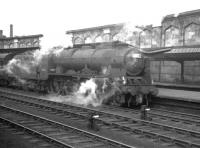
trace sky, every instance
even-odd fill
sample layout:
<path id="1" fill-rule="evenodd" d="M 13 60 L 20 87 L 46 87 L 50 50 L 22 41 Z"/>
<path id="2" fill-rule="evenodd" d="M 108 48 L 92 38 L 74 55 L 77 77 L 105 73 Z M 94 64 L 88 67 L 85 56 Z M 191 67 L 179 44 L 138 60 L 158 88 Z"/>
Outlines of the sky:
<path id="1" fill-rule="evenodd" d="M 171 14 L 177 14 L 186 11 L 200 9 L 200 1 L 198 0 L 139 0 L 0 0 L 0 6 L 1 4 L 0 13 L 0 30 L 4 30 L 4 35 L 9 36 L 9 25 L 13 23 L 14 32 L 14 36 L 41 34 L 45 35 L 44 36 L 41 42 L 42 48 L 52 48 L 50 47 L 61 45 L 67 47 L 70 43 L 70 37 L 66 35 L 66 30 L 71 30 L 92 27 L 126 22 L 130 22 L 135 25 L 148 25 L 153 24 L 153 26 L 157 26 L 161 25 L 162 18 L 166 15 Z"/>

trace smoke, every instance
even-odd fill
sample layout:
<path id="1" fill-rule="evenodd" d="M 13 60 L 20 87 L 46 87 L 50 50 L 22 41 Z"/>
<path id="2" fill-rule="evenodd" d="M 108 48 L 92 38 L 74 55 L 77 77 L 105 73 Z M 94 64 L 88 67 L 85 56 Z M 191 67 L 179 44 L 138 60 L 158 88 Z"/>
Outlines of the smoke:
<path id="1" fill-rule="evenodd" d="M 85 82 L 81 83 L 81 84 L 77 92 L 76 91 L 73 95 L 75 99 L 74 100 L 75 102 L 74 103 L 86 106 L 88 105 L 97 106 L 101 104 L 101 101 L 97 96 L 96 92 L 97 88 L 97 84 L 95 83 L 95 79 L 90 79 Z"/>
<path id="2" fill-rule="evenodd" d="M 139 34 L 141 31 L 141 29 L 135 25 L 135 24 L 131 22 L 126 22 L 128 23 L 124 23 L 123 27 L 118 34 L 114 36 L 114 40 L 116 40 L 124 42 L 130 44 L 134 46 L 137 46 L 139 43 Z"/>
<path id="3" fill-rule="evenodd" d="M 35 60 L 33 60 L 35 64 L 35 65 L 39 65 L 41 61 L 44 56 L 54 55 L 59 56 L 61 52 L 62 52 L 64 48 L 61 46 L 56 46 L 54 47 L 49 49 L 45 49 L 37 50 L 33 52 L 33 59 Z"/>
<path id="4" fill-rule="evenodd" d="M 25 61 L 18 59 L 13 59 L 10 61 L 9 62 L 5 67 L 5 69 L 8 73 L 12 74 L 16 71 L 15 67 L 19 68 L 22 72 L 30 73 L 30 71 L 29 64 Z"/>
<path id="5" fill-rule="evenodd" d="M 72 93 L 64 96 L 61 95 L 51 94 L 47 96 L 47 99 L 53 101 L 71 103 L 86 106 L 90 105 L 95 106 L 93 107 L 99 106 L 104 102 L 108 101 L 111 97 L 115 96 L 116 93 L 121 91 L 119 87 L 119 80 L 123 80 L 122 81 L 123 84 L 125 80 L 124 78 L 120 79 L 120 78 L 114 80 L 114 81 L 108 78 L 92 78 L 88 80 L 87 80 L 79 85 L 78 85 L 77 89 L 74 89 Z M 102 67 L 102 74 L 106 77 L 110 72 L 109 67 Z M 70 87 L 74 87 L 72 86 L 67 86 Z M 77 86 L 77 84 L 74 85 Z"/>
<path id="6" fill-rule="evenodd" d="M 4 71 L 8 74 L 11 75 L 16 78 L 17 81 L 21 83 L 25 83 L 24 76 L 26 79 L 26 75 L 28 78 L 32 73 L 32 75 L 36 73 L 38 67 L 41 66 L 43 61 L 42 61 L 45 56 L 48 56 L 52 54 L 55 55 L 59 55 L 60 53 L 64 48 L 62 46 L 58 46 L 50 49 L 42 49 L 33 51 L 29 51 L 16 55 L 13 59 L 8 62 L 8 64 L 3 67 Z"/>
<path id="7" fill-rule="evenodd" d="M 19 83 L 24 84 L 26 83 L 26 79 L 25 81 L 21 76 L 22 73 L 30 73 L 31 71 L 30 66 L 31 68 L 32 63 L 30 61 L 24 60 L 17 58 L 13 58 L 15 59 L 11 59 L 8 64 L 3 67 L 3 69 L 6 73 L 11 75 L 16 78 L 16 79 Z"/>
<path id="8" fill-rule="evenodd" d="M 81 83 L 77 90 L 73 90 L 75 91 L 70 95 L 63 96 L 59 95 L 53 94 L 46 96 L 46 99 L 53 101 L 59 102 L 76 104 L 84 106 L 86 106 L 90 105 L 95 107 L 99 106 L 108 99 L 116 94 L 117 91 L 120 91 L 119 87 L 117 86 L 116 82 L 112 82 L 107 78 L 93 78 Z"/>

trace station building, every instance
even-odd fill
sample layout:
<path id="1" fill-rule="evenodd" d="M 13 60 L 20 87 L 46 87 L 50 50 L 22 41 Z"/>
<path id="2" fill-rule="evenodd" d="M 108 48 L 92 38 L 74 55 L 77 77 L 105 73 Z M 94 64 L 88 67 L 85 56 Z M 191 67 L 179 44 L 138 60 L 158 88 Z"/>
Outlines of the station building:
<path id="1" fill-rule="evenodd" d="M 65 32 L 68 34 L 72 34 L 72 41 L 74 45 L 83 44 L 105 42 L 109 42 L 119 40 L 123 41 L 147 51 L 150 50 L 157 50 L 169 48 L 171 50 L 162 54 L 152 55 L 151 66 L 151 72 L 153 80 L 156 84 L 163 83 L 168 84 L 185 85 L 190 86 L 188 85 L 196 86 L 200 84 L 200 10 L 194 10 L 181 13 L 177 15 L 172 14 L 165 16 L 161 22 L 161 26 L 154 26 L 150 25 L 146 26 L 135 26 L 136 30 L 132 31 L 130 36 L 130 33 L 127 29 L 125 24 L 115 24 L 96 27 L 82 29 L 76 30 L 72 30 Z"/>
<path id="2" fill-rule="evenodd" d="M 43 35 L 41 34 L 32 35 L 20 36 L 14 36 L 13 33 L 13 26 L 11 23 L 10 28 L 10 36 L 8 37 L 3 34 L 3 30 L 0 30 L 0 68 L 1 68 L 11 59 L 16 55 L 23 52 L 27 51 L 36 50 L 41 48 L 40 44 L 40 40 Z"/>
<path id="3" fill-rule="evenodd" d="M 196 85 L 200 84 L 200 10 L 194 10 L 196 11 L 191 11 L 180 13 L 176 16 L 172 14 L 173 15 L 168 15 L 164 17 L 162 21 L 161 26 L 155 27 L 149 27 L 140 32 L 139 47 L 143 48 L 148 49 L 172 48 L 170 51 L 156 57 L 154 59 L 151 63 L 151 68 L 152 76 L 155 82 L 169 83 L 178 84 Z"/>

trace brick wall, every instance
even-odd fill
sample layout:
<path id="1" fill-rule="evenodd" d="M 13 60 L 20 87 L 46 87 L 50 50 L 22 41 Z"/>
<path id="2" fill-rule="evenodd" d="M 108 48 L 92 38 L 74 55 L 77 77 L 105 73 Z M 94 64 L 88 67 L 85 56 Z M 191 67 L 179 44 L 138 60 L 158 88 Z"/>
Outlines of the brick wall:
<path id="1" fill-rule="evenodd" d="M 154 81 L 161 82 L 180 83 L 181 81 L 181 67 L 180 63 L 179 63 L 175 61 L 152 61 L 151 64 L 151 71 L 152 77 Z"/>
<path id="2" fill-rule="evenodd" d="M 184 81 L 185 83 L 200 84 L 200 61 L 198 60 L 194 61 L 185 61 L 184 64 L 185 65 L 184 68 Z"/>

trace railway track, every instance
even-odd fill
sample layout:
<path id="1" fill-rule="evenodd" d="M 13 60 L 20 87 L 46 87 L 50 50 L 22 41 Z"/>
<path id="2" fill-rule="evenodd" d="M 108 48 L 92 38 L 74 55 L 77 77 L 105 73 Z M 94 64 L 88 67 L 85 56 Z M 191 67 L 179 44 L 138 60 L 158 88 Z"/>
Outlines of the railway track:
<path id="1" fill-rule="evenodd" d="M 77 147 L 84 148 L 102 148 L 100 147 L 107 148 L 105 147 L 112 148 L 118 148 L 116 147 L 125 148 L 134 148 L 132 147 L 119 142 L 102 137 L 76 128 L 59 123 L 45 118 L 28 113 L 23 112 L 15 109 L 0 105 L 0 109 L 1 113 L 0 114 L 0 122 L 2 123 L 6 123 L 11 126 L 22 130 L 22 131 L 26 131 L 31 134 L 46 140 L 47 141 L 52 144 L 60 147 L 73 148 Z"/>
<path id="2" fill-rule="evenodd" d="M 185 113 L 179 112 L 170 111 L 168 110 L 151 108 L 150 111 L 147 112 L 147 116 L 153 121 L 159 123 L 163 123 L 179 127 L 181 126 L 187 129 L 187 128 L 190 129 L 198 130 L 200 125 L 200 116 L 198 115 Z M 137 110 L 133 109 L 129 109 L 120 107 L 108 106 L 102 106 L 102 110 L 107 111 L 114 112 L 112 113 L 124 115 L 126 112 L 128 118 L 129 117 L 139 118 L 141 114 L 141 112 Z"/>
<path id="3" fill-rule="evenodd" d="M 179 99 L 181 98 L 172 98 L 168 97 L 170 98 L 158 97 L 154 97 L 152 100 L 153 107 L 163 109 L 167 110 L 166 109 L 173 111 L 179 111 L 187 113 L 190 112 L 192 114 L 194 114 L 199 115 L 200 113 L 200 103 L 194 102 L 188 98 L 188 101 L 182 100 Z"/>
<path id="4" fill-rule="evenodd" d="M 96 119 L 98 124 L 102 128 L 109 128 L 112 130 L 118 130 L 122 132 L 122 134 L 129 134 L 133 135 L 137 137 L 142 137 L 151 141 L 155 142 L 159 142 L 162 146 L 171 147 L 200 147 L 200 131 L 198 117 L 194 120 L 197 121 L 195 127 L 196 129 L 194 130 L 183 128 L 179 126 L 174 126 L 155 122 L 155 118 L 151 121 L 141 120 L 137 118 L 132 116 L 131 118 L 105 111 L 104 107 L 104 111 L 74 106 L 50 101 L 36 98 L 19 94 L 19 93 L 6 92 L 1 91 L 1 96 L 2 98 L 25 104 L 31 106 L 31 107 L 48 111 L 50 113 L 55 113 L 59 116 L 64 117 L 70 117 L 76 120 L 88 120 L 88 115 L 92 113 L 100 115 L 100 119 Z M 180 121 L 183 122 L 183 120 L 176 119 L 176 121 Z M 153 115 L 157 117 L 160 115 Z M 191 125 L 194 126 L 194 124 Z M 189 122 L 191 121 L 186 121 Z"/>
<path id="5" fill-rule="evenodd" d="M 25 145 L 21 143 L 19 144 L 20 148 L 22 145 L 22 147 L 41 148 L 59 148 L 59 146 L 56 146 L 56 142 L 52 141 L 52 139 L 45 136 L 37 132 L 23 126 L 19 124 L 5 118 L 1 117 L 0 118 L 0 129 L 1 133 L 2 131 L 7 133 L 7 135 L 2 135 L 7 137 L 0 137 L 2 138 L 10 138 L 11 135 L 15 137 L 16 135 L 17 139 L 15 138 L 14 137 L 15 142 L 14 146 L 17 147 L 18 147 L 18 142 L 19 142 L 24 140 L 26 144 Z M 9 143 L 4 143 L 3 141 L 3 145 L 5 146 L 2 146 L 2 143 L 0 143 L 0 146 L 5 147 L 8 148 L 11 146 L 11 148 L 13 144 Z M 8 136 L 9 134 L 9 137 Z"/>
<path id="6" fill-rule="evenodd" d="M 172 125 L 176 127 L 181 127 L 187 129 L 191 129 L 200 131 L 200 116 L 196 115 L 183 113 L 179 112 L 175 112 L 166 110 L 156 109 L 152 109 L 152 110 L 148 112 L 148 117 L 153 121 L 158 123 Z M 101 108 L 90 108 L 90 110 L 95 112 L 98 111 L 105 111 L 114 115 L 119 115 L 124 116 L 128 118 L 140 118 L 140 111 L 131 109 L 120 108 L 120 107 L 107 106 L 103 105 L 105 106 L 101 106 Z M 81 112 L 82 109 L 83 110 L 85 110 L 87 115 L 88 108 L 81 107 L 81 109 L 81 111 L 80 108 L 80 107 L 75 106 L 71 105 L 66 105 L 59 103 L 57 103 L 55 107 L 57 106 L 59 108 L 60 106 L 65 107 L 72 108 L 72 110 L 76 110 L 76 112 Z M 39 99 L 36 100 L 40 102 L 40 101 L 45 102 L 49 104 L 49 103 L 51 104 L 52 102 L 47 100 Z M 19 99 L 14 101 L 17 101 L 21 98 L 17 98 Z M 34 100 L 37 98 L 31 98 Z"/>

